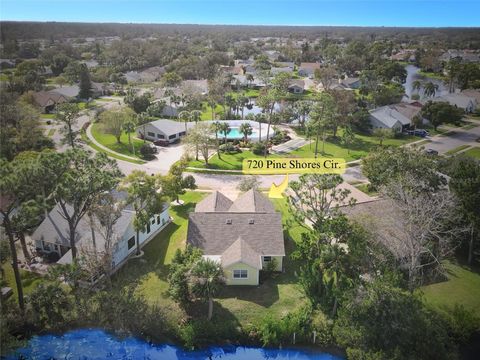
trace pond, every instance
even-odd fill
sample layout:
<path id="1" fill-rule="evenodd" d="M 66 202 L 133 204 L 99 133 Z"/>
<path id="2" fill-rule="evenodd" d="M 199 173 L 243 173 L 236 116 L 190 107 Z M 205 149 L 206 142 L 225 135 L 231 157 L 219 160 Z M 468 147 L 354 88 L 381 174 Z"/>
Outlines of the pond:
<path id="1" fill-rule="evenodd" d="M 405 93 L 408 97 L 406 100 L 410 99 L 411 95 L 417 92 L 417 90 L 413 90 L 412 87 L 414 81 L 418 80 L 424 83 L 431 82 L 437 85 L 438 89 L 435 96 L 440 96 L 445 95 L 449 93 L 448 89 L 443 82 L 443 81 L 423 75 L 419 73 L 420 69 L 416 66 L 412 65 L 407 65 L 405 68 L 407 72 L 407 76 L 406 81 L 403 85 L 405 89 Z M 422 100 L 424 98 L 423 93 L 423 89 L 418 92 Z"/>
<path id="2" fill-rule="evenodd" d="M 35 336 L 28 342 L 27 346 L 6 357 L 6 359 L 36 359 L 40 360 L 55 359 L 80 359 L 84 360 L 97 359 L 130 359 L 134 360 L 157 359 L 167 360 L 174 359 L 188 360 L 195 359 L 219 359 L 252 360 L 268 359 L 325 360 L 343 360 L 343 358 L 334 355 L 306 350 L 290 349 L 272 349 L 234 346 L 212 347 L 196 351 L 187 351 L 179 347 L 171 345 L 153 345 L 147 342 L 131 337 L 120 339 L 100 329 L 81 329 L 68 332 L 62 335 L 49 335 Z"/>

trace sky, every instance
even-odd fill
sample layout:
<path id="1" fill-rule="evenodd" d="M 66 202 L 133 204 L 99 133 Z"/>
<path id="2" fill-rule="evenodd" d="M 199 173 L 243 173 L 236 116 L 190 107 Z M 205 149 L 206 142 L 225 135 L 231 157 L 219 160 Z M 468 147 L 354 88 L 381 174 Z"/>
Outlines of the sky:
<path id="1" fill-rule="evenodd" d="M 307 0 L 131 0 L 0 0 L 0 20 L 99 22 L 146 23 L 216 24 L 277 25 L 375 26 L 464 27 L 480 27 L 480 0 Z"/>

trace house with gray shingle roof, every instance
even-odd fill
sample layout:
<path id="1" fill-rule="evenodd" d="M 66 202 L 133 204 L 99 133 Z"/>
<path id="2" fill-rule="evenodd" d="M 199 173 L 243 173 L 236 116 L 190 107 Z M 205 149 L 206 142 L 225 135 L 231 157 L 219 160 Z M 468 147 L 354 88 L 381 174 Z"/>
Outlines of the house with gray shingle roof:
<path id="1" fill-rule="evenodd" d="M 216 191 L 197 204 L 194 212 L 190 214 L 187 235 L 187 243 L 202 250 L 204 257 L 221 263 L 225 273 L 227 285 L 259 285 L 259 272 L 274 260 L 277 271 L 282 271 L 285 252 L 281 213 L 277 212 L 268 198 L 256 191 L 250 190 L 240 196 L 233 202 L 220 192 Z"/>
<path id="2" fill-rule="evenodd" d="M 392 129 L 399 132 L 409 127 L 412 122 L 413 117 L 417 115 L 420 111 L 420 107 L 404 103 L 398 103 L 400 104 L 387 105 L 369 111 L 369 119 L 373 129 L 378 128 L 385 128 Z"/>

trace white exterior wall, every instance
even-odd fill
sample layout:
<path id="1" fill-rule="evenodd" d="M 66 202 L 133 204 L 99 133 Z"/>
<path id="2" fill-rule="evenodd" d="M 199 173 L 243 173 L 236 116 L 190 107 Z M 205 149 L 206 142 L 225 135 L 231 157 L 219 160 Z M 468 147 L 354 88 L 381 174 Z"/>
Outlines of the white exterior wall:
<path id="1" fill-rule="evenodd" d="M 136 236 L 136 232 L 133 227 L 133 223 L 131 223 L 125 232 L 122 237 L 117 243 L 114 248 L 113 256 L 113 260 L 116 268 L 120 264 L 130 255 L 135 252 L 136 248 L 136 241 L 134 246 L 130 249 L 128 249 L 128 241 L 131 237 Z M 157 215 L 156 215 L 150 219 L 155 221 L 155 223 L 150 225 L 150 231 L 148 234 L 143 232 L 139 232 L 140 245 L 143 245 L 156 235 L 159 230 L 163 228 L 168 224 L 170 220 L 168 208 L 159 215 L 160 219 L 160 224 L 157 224 Z"/>

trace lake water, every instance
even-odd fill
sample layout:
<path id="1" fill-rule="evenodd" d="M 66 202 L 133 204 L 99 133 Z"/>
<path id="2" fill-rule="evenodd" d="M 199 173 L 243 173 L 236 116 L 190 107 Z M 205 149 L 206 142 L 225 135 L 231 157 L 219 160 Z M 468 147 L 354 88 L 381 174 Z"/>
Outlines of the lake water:
<path id="1" fill-rule="evenodd" d="M 448 89 L 445 85 L 442 80 L 432 78 L 419 74 L 420 69 L 413 65 L 407 65 L 405 68 L 407 72 L 407 76 L 406 81 L 403 85 L 405 89 L 405 93 L 408 97 L 406 100 L 410 98 L 412 94 L 417 93 L 417 90 L 413 91 L 412 89 L 412 85 L 414 81 L 418 80 L 425 83 L 428 82 L 432 82 L 438 86 L 438 90 L 434 96 L 440 96 L 445 95 L 449 93 Z M 419 91 L 419 95 L 423 98 L 423 89 Z"/>
<path id="2" fill-rule="evenodd" d="M 33 337 L 24 348 L 18 349 L 16 353 L 6 357 L 7 360 L 20 358 L 41 360 L 54 359 L 67 359 L 72 360 L 76 359 L 89 360 L 111 359 L 152 360 L 158 359 L 167 360 L 173 359 L 185 360 L 197 359 L 258 360 L 263 359 L 328 360 L 343 360 L 343 358 L 329 354 L 297 349 L 270 349 L 250 347 L 229 346 L 223 347 L 211 347 L 197 351 L 186 351 L 180 347 L 169 345 L 153 345 L 141 340 L 131 337 L 120 339 L 100 329 L 80 329 L 78 330 L 70 331 L 62 335 L 46 335 Z"/>

